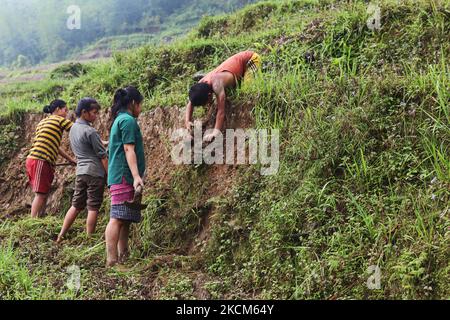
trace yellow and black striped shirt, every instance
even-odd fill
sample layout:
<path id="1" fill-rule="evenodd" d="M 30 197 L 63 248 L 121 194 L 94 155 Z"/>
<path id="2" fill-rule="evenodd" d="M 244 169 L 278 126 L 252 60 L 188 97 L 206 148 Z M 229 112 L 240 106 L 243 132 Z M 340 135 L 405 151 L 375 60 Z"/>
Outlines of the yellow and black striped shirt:
<path id="1" fill-rule="evenodd" d="M 50 115 L 50 116 L 40 121 L 36 129 L 34 140 L 28 156 L 29 158 L 47 161 L 51 164 L 55 164 L 58 156 L 62 137 L 64 130 L 69 131 L 73 124 L 71 121 L 56 115 Z"/>

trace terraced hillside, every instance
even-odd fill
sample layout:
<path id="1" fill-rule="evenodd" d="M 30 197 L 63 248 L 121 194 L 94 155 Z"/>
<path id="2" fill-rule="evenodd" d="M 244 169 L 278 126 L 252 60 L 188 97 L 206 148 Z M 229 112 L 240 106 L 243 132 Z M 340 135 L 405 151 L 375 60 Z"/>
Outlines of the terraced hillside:
<path id="1" fill-rule="evenodd" d="M 203 19 L 198 28 L 181 40 L 163 46 L 149 46 L 115 54 L 112 60 L 93 64 L 80 74 L 54 73 L 53 78 L 34 83 L 1 86 L 0 177 L 0 247 L 0 298 L 154 299 L 237 298 L 336 299 L 449 299 L 450 116 L 449 97 L 450 10 L 448 1 L 380 1 L 381 17 L 379 30 L 370 30 L 366 1 L 287 0 L 264 2 L 249 6 L 234 14 Z M 105 249 L 102 233 L 107 222 L 109 200 L 105 198 L 98 234 L 87 240 L 83 233 L 84 221 L 80 218 L 62 246 L 53 244 L 69 202 L 73 169 L 61 169 L 58 173 L 49 214 L 38 221 L 28 218 L 29 192 L 24 174 L 24 160 L 34 126 L 42 116 L 36 112 L 50 99 L 61 97 L 73 106 L 80 97 L 94 96 L 106 107 L 98 127 L 105 139 L 108 134 L 108 107 L 115 89 L 126 84 L 136 84 L 145 94 L 145 112 L 140 120 L 145 132 L 148 177 L 145 198 L 150 205 L 144 213 L 144 221 L 133 230 L 131 258 L 124 271 L 104 269 Z M 170 160 L 170 132 L 181 125 L 188 89 L 196 72 L 209 70 L 231 54 L 244 49 L 252 49 L 261 53 L 264 65 L 262 77 L 229 96 L 226 125 L 233 128 L 273 128 L 281 131 L 280 167 L 276 175 L 261 177 L 258 165 L 246 166 L 175 166 Z M 81 287 L 78 291 L 67 288 L 68 266 L 77 265 L 81 271 Z M 380 288 L 368 289 L 371 266 L 380 270 Z M 195 115 L 202 119 L 206 110 L 198 110 Z"/>

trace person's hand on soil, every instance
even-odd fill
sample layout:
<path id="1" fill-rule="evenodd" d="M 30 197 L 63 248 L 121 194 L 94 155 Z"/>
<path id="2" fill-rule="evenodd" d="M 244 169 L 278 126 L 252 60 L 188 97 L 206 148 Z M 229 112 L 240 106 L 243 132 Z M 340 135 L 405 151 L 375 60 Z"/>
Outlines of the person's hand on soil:
<path id="1" fill-rule="evenodd" d="M 194 128 L 194 123 L 190 121 L 186 123 L 186 128 L 189 132 L 190 135 L 191 133 L 191 136 Z"/>

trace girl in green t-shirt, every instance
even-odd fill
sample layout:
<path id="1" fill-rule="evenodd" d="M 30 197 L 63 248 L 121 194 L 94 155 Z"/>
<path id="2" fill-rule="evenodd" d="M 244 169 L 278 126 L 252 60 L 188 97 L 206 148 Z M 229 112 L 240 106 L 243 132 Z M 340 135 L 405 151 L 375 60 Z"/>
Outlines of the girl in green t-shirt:
<path id="1" fill-rule="evenodd" d="M 143 96 L 136 88 L 130 86 L 125 88 L 117 90 L 114 96 L 114 103 L 111 112 L 114 120 L 111 128 L 109 144 L 108 185 L 110 189 L 111 199 L 111 203 L 110 220 L 105 233 L 107 253 L 107 267 L 114 266 L 115 264 L 124 262 L 129 253 L 128 246 L 129 231 L 131 223 L 139 223 L 141 219 L 141 212 L 125 205 L 125 201 L 132 201 L 137 187 L 143 187 L 143 176 L 145 169 L 145 162 L 143 144 L 143 140 L 140 128 L 136 120 L 141 112 L 142 108 Z"/>

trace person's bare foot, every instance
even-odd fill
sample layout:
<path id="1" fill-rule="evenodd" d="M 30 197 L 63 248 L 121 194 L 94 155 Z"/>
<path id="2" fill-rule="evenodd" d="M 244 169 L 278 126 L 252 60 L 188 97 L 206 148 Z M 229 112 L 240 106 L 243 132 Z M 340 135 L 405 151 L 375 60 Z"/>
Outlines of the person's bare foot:
<path id="1" fill-rule="evenodd" d="M 129 251 L 126 251 L 120 254 L 119 255 L 119 263 L 121 263 L 121 264 L 126 262 L 128 260 L 129 256 Z"/>
<path id="2" fill-rule="evenodd" d="M 111 261 L 107 260 L 106 264 L 106 268 L 111 268 L 118 264 L 118 261 L 115 260 Z"/>

